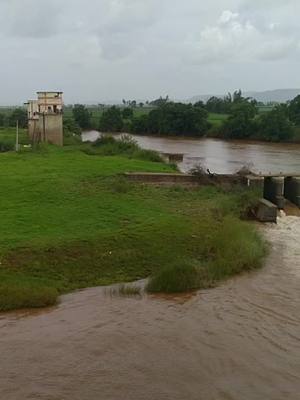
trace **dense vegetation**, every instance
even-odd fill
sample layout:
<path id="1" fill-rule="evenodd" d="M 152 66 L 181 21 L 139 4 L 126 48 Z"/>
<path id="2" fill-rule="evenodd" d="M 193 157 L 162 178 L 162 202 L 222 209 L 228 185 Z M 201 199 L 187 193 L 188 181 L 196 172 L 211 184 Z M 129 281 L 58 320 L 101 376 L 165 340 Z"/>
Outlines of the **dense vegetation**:
<path id="1" fill-rule="evenodd" d="M 134 159 L 138 159 L 155 162 L 164 162 L 160 155 L 156 151 L 145 149 L 140 148 L 136 141 L 130 135 L 124 134 L 120 138 L 116 138 L 112 136 L 106 135 L 102 136 L 94 142 L 91 146 L 87 146 L 83 151 L 90 155 L 107 155 L 105 156 L 122 155 Z"/>
<path id="2" fill-rule="evenodd" d="M 155 280 L 167 267 L 172 269 L 176 263 L 175 272 L 182 271 L 186 263 L 195 267 L 198 272 L 192 284 L 187 270 L 186 285 L 179 288 L 174 284 L 173 290 L 184 290 L 196 287 L 209 287 L 219 280 L 241 271 L 260 266 L 264 251 L 263 244 L 251 226 L 239 220 L 239 215 L 253 196 L 251 192 L 236 189 L 228 194 L 213 186 L 190 191 L 179 188 L 157 188 L 129 183 L 120 173 L 127 171 L 172 171 L 171 167 L 160 162 L 145 161 L 135 143 L 125 139 L 117 140 L 105 137 L 93 145 L 87 144 L 57 148 L 53 146 L 43 146 L 37 149 L 18 153 L 10 152 L 0 155 L 0 181 L 2 198 L 0 240 L 0 310 L 51 305 L 55 303 L 58 295 L 78 288 L 124 281 L 131 281 L 152 275 Z M 226 246 L 226 239 L 230 249 L 222 253 Z M 152 290 L 158 290 L 152 282 Z"/>
<path id="3" fill-rule="evenodd" d="M 18 121 L 20 129 L 21 128 L 26 128 L 27 126 L 27 112 L 25 108 L 3 109 L 0 108 L 0 127 L 16 127 L 17 121 Z"/>
<path id="4" fill-rule="evenodd" d="M 200 101 L 194 104 L 187 104 L 170 101 L 168 97 L 162 98 L 140 105 L 133 101 L 123 101 L 124 106 L 120 107 L 115 106 L 109 107 L 100 106 L 99 110 L 90 110 L 84 106 L 80 106 L 88 122 L 83 123 L 76 117 L 77 122 L 83 130 L 89 126 L 104 132 L 126 132 L 138 134 L 218 137 L 228 139 L 251 139 L 271 141 L 300 141 L 300 95 L 289 103 L 275 105 L 267 108 L 257 103 L 254 99 L 242 97 L 242 91 L 237 91 L 222 98 L 213 97 L 208 100 L 206 104 Z M 78 105 L 73 108 L 74 118 L 77 114 Z"/>
<path id="5" fill-rule="evenodd" d="M 64 129 L 66 138 L 70 139 L 74 135 L 80 136 L 82 130 L 96 129 L 105 132 L 124 132 L 138 134 L 217 137 L 228 139 L 251 139 L 271 141 L 300 141 L 300 95 L 286 104 L 279 104 L 266 108 L 252 99 L 243 97 L 241 90 L 230 94 L 223 98 L 213 97 L 208 100 L 206 104 L 200 101 L 194 104 L 187 104 L 170 101 L 167 95 L 151 102 L 139 103 L 133 100 L 123 100 L 123 105 L 110 107 L 102 105 L 90 107 L 79 104 L 65 108 L 64 121 Z M 25 109 L 20 108 L 0 113 L 0 127 L 15 126 L 18 119 L 19 126 L 25 128 L 27 123 Z M 1 143 L 2 149 L 7 148 L 7 143 Z"/>

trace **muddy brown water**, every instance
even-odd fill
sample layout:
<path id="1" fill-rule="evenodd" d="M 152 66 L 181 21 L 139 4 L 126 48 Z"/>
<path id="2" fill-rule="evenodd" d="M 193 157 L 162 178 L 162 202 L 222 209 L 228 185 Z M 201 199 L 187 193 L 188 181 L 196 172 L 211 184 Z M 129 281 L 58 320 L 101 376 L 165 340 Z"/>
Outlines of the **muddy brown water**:
<path id="1" fill-rule="evenodd" d="M 133 135 L 141 147 L 154 150 L 165 153 L 180 153 L 184 154 L 184 160 L 179 166 L 182 171 L 186 172 L 196 165 L 200 164 L 214 173 L 233 173 L 237 171 L 245 165 L 255 172 L 264 174 L 273 173 L 300 173 L 300 144 L 273 143 L 238 141 L 228 141 L 203 138 L 161 137 Z M 99 137 L 100 133 L 96 131 L 84 132 L 82 136 L 84 141 L 94 141 Z"/>
<path id="2" fill-rule="evenodd" d="M 109 295 L 107 289 L 95 288 L 64 296 L 59 306 L 45 311 L 13 313 L 0 316 L 0 399 L 7 400 L 41 399 L 46 400 L 154 400 L 198 399 L 213 400 L 266 400 L 299 399 L 300 383 L 300 217 L 290 216 L 279 219 L 278 225 L 268 225 L 263 228 L 267 238 L 272 242 L 272 249 L 265 267 L 261 270 L 232 279 L 217 288 L 183 296 L 171 297 L 146 296 L 129 298 Z"/>

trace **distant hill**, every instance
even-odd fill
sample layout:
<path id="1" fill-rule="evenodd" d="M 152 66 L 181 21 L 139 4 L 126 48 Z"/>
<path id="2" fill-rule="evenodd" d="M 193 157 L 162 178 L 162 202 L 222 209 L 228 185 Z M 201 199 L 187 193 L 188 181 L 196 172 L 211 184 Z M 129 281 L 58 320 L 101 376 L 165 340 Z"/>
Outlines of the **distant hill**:
<path id="1" fill-rule="evenodd" d="M 277 90 L 261 91 L 263 92 L 253 91 L 243 92 L 244 97 L 252 97 L 258 101 L 266 103 L 269 102 L 285 102 L 291 100 L 300 94 L 300 89 L 275 89 Z M 194 96 L 186 101 L 194 103 L 200 100 L 206 102 L 209 98 L 213 96 L 220 97 L 224 97 L 225 95 L 204 95 Z"/>

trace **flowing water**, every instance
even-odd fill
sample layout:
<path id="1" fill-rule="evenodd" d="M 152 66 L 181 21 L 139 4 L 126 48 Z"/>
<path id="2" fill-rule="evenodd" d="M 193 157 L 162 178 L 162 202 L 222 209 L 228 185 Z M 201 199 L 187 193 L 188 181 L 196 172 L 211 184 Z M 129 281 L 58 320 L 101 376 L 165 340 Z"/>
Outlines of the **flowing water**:
<path id="1" fill-rule="evenodd" d="M 7 400 L 41 399 L 46 400 L 166 400 L 298 400 L 300 392 L 300 219 L 295 216 L 279 218 L 278 225 L 267 225 L 262 228 L 273 246 L 266 266 L 261 270 L 234 278 L 214 289 L 201 291 L 189 296 L 168 297 L 146 296 L 125 298 L 118 296 L 110 296 L 104 288 L 95 288 L 64 296 L 60 305 L 47 311 L 13 313 L 0 316 L 0 399 Z"/>
<path id="2" fill-rule="evenodd" d="M 183 163 L 179 165 L 181 170 L 185 172 L 194 166 L 200 164 L 208 168 L 214 173 L 231 173 L 235 172 L 245 165 L 249 166 L 254 172 L 270 173 L 295 173 L 300 171 L 300 144 L 269 143 L 259 142 L 235 141 L 228 141 L 212 139 L 207 139 L 191 138 L 193 139 L 171 137 L 173 138 L 162 137 L 133 135 L 141 147 L 167 153 L 180 153 L 184 154 L 184 158 Z M 95 141 L 99 136 L 99 132 L 95 131 L 83 133 L 83 140 Z"/>

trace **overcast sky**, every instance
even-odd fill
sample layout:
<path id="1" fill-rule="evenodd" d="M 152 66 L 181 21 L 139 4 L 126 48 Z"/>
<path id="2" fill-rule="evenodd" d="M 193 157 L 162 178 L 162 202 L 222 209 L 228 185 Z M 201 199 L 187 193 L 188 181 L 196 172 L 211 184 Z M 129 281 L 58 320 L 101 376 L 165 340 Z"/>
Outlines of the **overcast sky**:
<path id="1" fill-rule="evenodd" d="M 44 89 L 64 90 L 66 102 L 98 102 L 117 99 L 149 99 L 168 94 L 171 98 L 184 99 L 199 94 L 220 94 L 239 88 L 246 90 L 259 90 L 300 87 L 300 26 L 299 22 L 300 0 L 98 0 L 0 0 L 0 52 L 1 56 L 0 93 L 0 104 L 20 104 L 28 98 L 32 98 L 37 90 Z"/>

